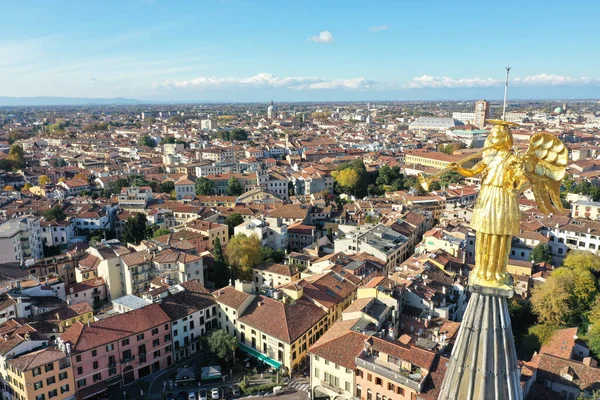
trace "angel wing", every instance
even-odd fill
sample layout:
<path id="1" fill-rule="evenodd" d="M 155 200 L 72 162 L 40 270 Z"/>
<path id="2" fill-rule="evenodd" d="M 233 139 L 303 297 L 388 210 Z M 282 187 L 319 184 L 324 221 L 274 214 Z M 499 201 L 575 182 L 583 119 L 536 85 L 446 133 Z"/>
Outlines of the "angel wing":
<path id="1" fill-rule="evenodd" d="M 530 183 L 536 201 L 541 211 L 547 214 L 554 213 L 565 214 L 566 212 L 562 205 L 560 194 L 561 182 L 565 175 L 568 158 L 568 150 L 561 140 L 549 133 L 537 133 L 532 136 L 527 151 L 522 155 L 523 167 L 523 171 Z"/>

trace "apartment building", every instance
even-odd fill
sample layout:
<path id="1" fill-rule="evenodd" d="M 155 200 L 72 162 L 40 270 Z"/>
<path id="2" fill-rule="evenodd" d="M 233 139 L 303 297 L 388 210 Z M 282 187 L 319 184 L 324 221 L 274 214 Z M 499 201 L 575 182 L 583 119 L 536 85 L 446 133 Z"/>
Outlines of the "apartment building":
<path id="1" fill-rule="evenodd" d="M 215 299 L 199 280 L 191 280 L 170 288 L 165 292 L 166 296 L 161 296 L 160 307 L 171 318 L 173 350 L 173 354 L 176 361 L 194 354 L 201 350 L 199 339 L 218 329 L 218 308 Z"/>
<path id="2" fill-rule="evenodd" d="M 70 359 L 73 369 L 76 388 L 78 395 L 107 393 L 108 386 L 120 384 L 125 385 L 172 365 L 173 360 L 172 347 L 171 320 L 158 304 L 151 305 L 88 324 L 77 322 L 60 337 L 71 348 Z"/>
<path id="3" fill-rule="evenodd" d="M 68 400 L 75 399 L 75 391 L 74 376 L 69 355 L 66 349 L 60 349 L 54 345 L 43 349 L 24 354 L 6 361 L 6 380 L 11 390 L 13 398 L 20 400 L 38 400 L 55 398 Z"/>
<path id="4" fill-rule="evenodd" d="M 39 259 L 43 258 L 43 249 L 40 220 L 39 217 L 29 216 L 10 219 L 0 225 L 0 263 L 19 262 L 24 262 L 29 259 Z"/>
<path id="5" fill-rule="evenodd" d="M 208 245 L 207 249 L 211 251 L 214 247 L 216 238 L 219 238 L 221 244 L 224 248 L 226 246 L 229 240 L 229 229 L 227 225 L 204 221 L 199 219 L 197 219 L 186 223 L 184 229 L 193 232 L 199 233 L 208 237 Z"/>
<path id="6" fill-rule="evenodd" d="M 300 279 L 300 272 L 295 266 L 276 263 L 271 262 L 259 265 L 252 269 L 252 280 L 256 291 L 259 291 L 262 287 L 275 288 Z"/>
<path id="7" fill-rule="evenodd" d="M 235 227 L 234 230 L 235 235 L 242 234 L 249 236 L 255 235 L 260 239 L 262 247 L 268 247 L 274 250 L 286 250 L 288 246 L 288 237 L 287 224 L 282 222 L 281 218 L 266 218 L 262 217 L 241 224 Z"/>

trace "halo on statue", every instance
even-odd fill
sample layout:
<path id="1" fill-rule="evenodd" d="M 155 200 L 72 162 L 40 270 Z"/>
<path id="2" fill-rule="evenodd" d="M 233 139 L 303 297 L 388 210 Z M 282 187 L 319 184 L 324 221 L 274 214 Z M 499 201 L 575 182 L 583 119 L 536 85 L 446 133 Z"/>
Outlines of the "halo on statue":
<path id="1" fill-rule="evenodd" d="M 504 120 L 496 119 L 488 119 L 484 121 L 487 122 L 488 122 L 494 125 L 513 126 L 520 126 L 518 123 L 510 122 Z"/>

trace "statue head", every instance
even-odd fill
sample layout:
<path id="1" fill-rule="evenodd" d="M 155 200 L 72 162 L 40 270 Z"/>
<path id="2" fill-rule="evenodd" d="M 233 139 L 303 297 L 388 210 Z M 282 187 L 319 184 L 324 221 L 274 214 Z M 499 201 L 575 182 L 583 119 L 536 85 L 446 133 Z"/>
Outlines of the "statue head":
<path id="1" fill-rule="evenodd" d="M 498 124 L 493 127 L 488 136 L 485 142 L 484 147 L 489 148 L 493 148 L 497 150 L 506 149 L 512 148 L 513 144 L 513 137 L 509 127 L 503 124 Z"/>

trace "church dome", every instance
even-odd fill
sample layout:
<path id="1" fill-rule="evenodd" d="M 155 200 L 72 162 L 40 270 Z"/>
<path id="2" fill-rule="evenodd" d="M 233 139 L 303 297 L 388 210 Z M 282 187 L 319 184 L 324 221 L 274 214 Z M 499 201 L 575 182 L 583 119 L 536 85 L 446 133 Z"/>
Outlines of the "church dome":
<path id="1" fill-rule="evenodd" d="M 563 108 L 559 106 L 554 109 L 554 113 L 561 114 L 564 112 Z"/>

